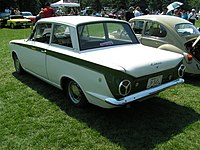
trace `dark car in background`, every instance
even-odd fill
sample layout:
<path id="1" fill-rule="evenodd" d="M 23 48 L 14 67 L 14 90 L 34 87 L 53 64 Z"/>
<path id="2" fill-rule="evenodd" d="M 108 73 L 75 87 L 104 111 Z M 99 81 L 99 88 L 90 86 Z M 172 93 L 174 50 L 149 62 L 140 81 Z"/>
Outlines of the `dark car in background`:
<path id="1" fill-rule="evenodd" d="M 1 12 L 0 13 L 0 28 L 4 26 L 5 25 L 4 20 L 4 18 L 8 17 L 10 14 L 11 13 Z"/>

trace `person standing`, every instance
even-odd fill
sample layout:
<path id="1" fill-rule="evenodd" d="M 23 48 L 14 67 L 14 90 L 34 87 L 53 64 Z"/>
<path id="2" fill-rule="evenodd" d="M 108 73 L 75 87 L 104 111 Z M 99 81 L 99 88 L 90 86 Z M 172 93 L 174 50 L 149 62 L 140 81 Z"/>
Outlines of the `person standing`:
<path id="1" fill-rule="evenodd" d="M 195 25 L 196 17 L 197 17 L 195 9 L 192 9 L 188 16 L 188 20 L 192 23 L 194 24 L 192 25 Z"/>
<path id="2" fill-rule="evenodd" d="M 34 24 L 39 20 L 44 17 L 44 12 L 42 7 L 40 11 L 36 16 L 36 18 Z"/>
<path id="3" fill-rule="evenodd" d="M 59 7 L 56 11 L 56 16 L 62 16 L 63 14 L 63 12 L 61 8 Z"/>
<path id="4" fill-rule="evenodd" d="M 10 15 L 15 15 L 15 11 L 13 7 L 10 7 Z"/>
<path id="5" fill-rule="evenodd" d="M 181 17 L 182 16 L 182 12 L 181 9 L 175 9 L 174 12 L 174 16 Z"/>
<path id="6" fill-rule="evenodd" d="M 134 15 L 135 17 L 140 16 L 142 15 L 140 7 L 136 7 L 135 12 L 134 10 Z"/>
<path id="7" fill-rule="evenodd" d="M 45 6 L 46 6 L 43 10 L 43 18 L 46 18 L 55 16 L 55 12 L 52 7 L 51 7 L 49 2 L 47 2 Z"/>
<path id="8" fill-rule="evenodd" d="M 17 7 L 14 11 L 15 15 L 20 15 L 20 12 L 18 8 Z"/>
<path id="9" fill-rule="evenodd" d="M 182 14 L 181 18 L 188 20 L 186 19 L 188 19 L 188 15 L 186 11 L 184 10 L 182 10 Z"/>
<path id="10" fill-rule="evenodd" d="M 128 21 L 132 18 L 134 18 L 134 12 L 133 14 L 134 8 L 132 7 L 130 7 L 126 13 L 125 16 L 126 21 Z"/>
<path id="11" fill-rule="evenodd" d="M 164 6 L 163 10 L 160 15 L 167 15 L 167 11 L 169 10 L 165 7 Z"/>
<path id="12" fill-rule="evenodd" d="M 11 13 L 11 11 L 7 6 L 4 11 L 6 13 L 12 14 Z"/>

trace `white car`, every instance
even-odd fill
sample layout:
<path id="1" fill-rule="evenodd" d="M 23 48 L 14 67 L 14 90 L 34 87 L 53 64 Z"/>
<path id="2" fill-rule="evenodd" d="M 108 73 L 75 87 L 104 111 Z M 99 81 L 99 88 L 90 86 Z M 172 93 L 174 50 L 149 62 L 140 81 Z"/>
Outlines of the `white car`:
<path id="1" fill-rule="evenodd" d="M 10 41 L 11 52 L 16 72 L 20 74 L 24 72 L 28 72 L 64 91 L 69 101 L 76 106 L 82 107 L 90 103 L 105 108 L 112 108 L 122 106 L 130 103 L 134 101 L 146 99 L 167 88 L 185 82 L 182 78 L 185 68 L 182 62 L 184 56 L 176 53 L 145 46 L 140 44 L 129 24 L 125 21 L 108 18 L 85 16 L 63 16 L 59 17 L 55 17 L 42 19 L 37 22 L 29 39 L 15 40 Z"/>
<path id="2" fill-rule="evenodd" d="M 24 18 L 29 19 L 34 23 L 36 20 L 36 16 L 35 16 L 30 12 L 26 11 L 22 11 L 24 12 L 20 12 L 20 13 Z"/>

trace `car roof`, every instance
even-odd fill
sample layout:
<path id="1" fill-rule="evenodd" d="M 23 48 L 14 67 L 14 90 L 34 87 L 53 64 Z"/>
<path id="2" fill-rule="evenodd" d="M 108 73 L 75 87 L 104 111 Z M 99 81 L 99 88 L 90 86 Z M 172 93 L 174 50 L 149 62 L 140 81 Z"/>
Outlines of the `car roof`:
<path id="1" fill-rule="evenodd" d="M 33 14 L 31 12 L 27 11 L 22 11 L 19 13 L 30 13 Z"/>
<path id="2" fill-rule="evenodd" d="M 139 16 L 134 18 L 129 21 L 130 22 L 137 19 L 142 19 L 155 21 L 159 22 L 163 24 L 168 24 L 170 26 L 174 26 L 174 24 L 187 23 L 193 24 L 185 19 L 183 19 L 179 17 L 167 15 L 142 15 L 144 16 Z"/>
<path id="3" fill-rule="evenodd" d="M 95 22 L 104 21 L 108 21 L 123 22 L 128 23 L 125 21 L 115 19 L 102 17 L 88 16 L 56 16 L 58 17 L 54 17 L 44 18 L 41 19 L 37 22 L 48 22 L 61 23 L 70 24 L 76 26 L 79 24 L 84 23 Z"/>

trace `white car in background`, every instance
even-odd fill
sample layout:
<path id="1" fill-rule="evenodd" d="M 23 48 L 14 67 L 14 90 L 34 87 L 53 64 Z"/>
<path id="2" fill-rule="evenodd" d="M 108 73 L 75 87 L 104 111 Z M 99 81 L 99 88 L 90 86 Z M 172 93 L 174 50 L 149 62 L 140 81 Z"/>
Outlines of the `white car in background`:
<path id="1" fill-rule="evenodd" d="M 69 101 L 76 106 L 82 107 L 90 103 L 105 108 L 112 108 L 126 105 L 134 101 L 146 99 L 169 87 L 185 82 L 182 78 L 184 73 L 185 68 L 182 62 L 184 56 L 176 53 L 144 46 L 138 41 L 128 22 L 120 20 L 100 17 L 82 16 L 61 16 L 42 19 L 37 22 L 33 29 L 32 33 L 28 39 L 16 40 L 10 41 L 10 48 L 16 72 L 20 74 L 26 71 L 64 91 Z"/>
<path id="2" fill-rule="evenodd" d="M 29 19 L 33 22 L 37 21 L 36 20 L 36 16 L 34 16 L 31 12 L 25 11 L 23 11 L 19 13 L 24 17 L 24 18 Z"/>

